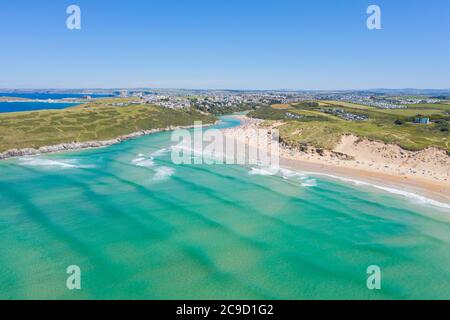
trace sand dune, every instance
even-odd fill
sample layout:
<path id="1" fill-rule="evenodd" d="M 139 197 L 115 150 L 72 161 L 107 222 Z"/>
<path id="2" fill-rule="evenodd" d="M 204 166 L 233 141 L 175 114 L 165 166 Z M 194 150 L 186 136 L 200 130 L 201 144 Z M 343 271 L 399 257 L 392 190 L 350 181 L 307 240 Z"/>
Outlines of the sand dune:
<path id="1" fill-rule="evenodd" d="M 311 147 L 301 150 L 281 145 L 280 156 L 280 164 L 288 167 L 305 171 L 319 172 L 349 178 L 390 186 L 419 193 L 446 203 L 450 203 L 450 158 L 445 151 L 434 148 L 430 148 L 416 152 L 405 150 L 396 145 L 389 145 L 381 142 L 362 139 L 352 135 L 342 136 L 341 142 L 332 150 L 322 150 Z M 261 127 L 261 120 L 251 119 L 244 116 L 239 116 L 243 122 L 241 126 L 224 130 L 226 135 L 232 136 L 236 139 L 253 147 L 263 148 L 268 146 L 258 145 L 257 137 L 250 132 L 255 131 L 246 129 L 265 129 L 268 135 L 273 127 Z"/>

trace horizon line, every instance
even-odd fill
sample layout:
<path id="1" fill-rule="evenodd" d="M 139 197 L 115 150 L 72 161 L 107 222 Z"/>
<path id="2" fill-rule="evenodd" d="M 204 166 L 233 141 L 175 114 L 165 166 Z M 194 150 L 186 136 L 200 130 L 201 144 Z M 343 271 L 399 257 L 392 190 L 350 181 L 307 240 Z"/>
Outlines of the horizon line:
<path id="1" fill-rule="evenodd" d="M 404 87 L 405 88 L 397 87 L 393 88 L 385 87 L 374 88 L 354 89 L 301 89 L 281 88 L 277 89 L 239 88 L 198 88 L 176 87 L 67 87 L 63 88 L 47 87 L 25 87 L 23 88 L 0 88 L 0 92 L 4 90 L 7 91 L 13 90 L 17 91 L 40 90 L 53 90 L 57 91 L 70 90 L 74 91 L 77 90 L 127 90 L 131 91 L 136 90 L 181 90 L 204 91 L 288 91 L 297 92 L 320 91 L 324 92 L 335 91 L 382 91 L 380 90 L 387 91 L 391 90 L 394 91 L 404 90 L 437 91 L 450 91 L 450 88 L 426 88 Z"/>

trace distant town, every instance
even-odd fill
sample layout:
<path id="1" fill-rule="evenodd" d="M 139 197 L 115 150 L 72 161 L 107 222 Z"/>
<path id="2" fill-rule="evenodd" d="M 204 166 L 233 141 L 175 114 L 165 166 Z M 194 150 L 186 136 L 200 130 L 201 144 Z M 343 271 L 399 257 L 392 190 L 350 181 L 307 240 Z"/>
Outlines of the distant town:
<path id="1" fill-rule="evenodd" d="M 207 111 L 230 108 L 234 106 L 253 106 L 279 104 L 286 104 L 305 101 L 329 100 L 345 102 L 364 105 L 385 109 L 403 109 L 412 104 L 430 104 L 437 103 L 447 99 L 450 95 L 450 91 L 435 92 L 437 94 L 417 95 L 400 93 L 397 95 L 393 95 L 375 91 L 373 92 L 360 91 L 348 92 L 336 92 L 308 91 L 302 92 L 280 91 L 214 91 L 216 90 L 205 91 L 171 90 L 151 92 L 145 91 L 133 91 L 121 90 L 118 96 L 125 97 L 137 97 L 142 101 L 147 103 L 154 104 L 173 109 L 194 107 Z"/>
<path id="2" fill-rule="evenodd" d="M 212 113 L 224 113 L 232 111 L 246 110 L 263 106 L 278 104 L 286 104 L 307 101 L 337 101 L 362 105 L 383 109 L 406 109 L 409 105 L 420 104 L 436 104 L 449 99 L 450 95 L 450 90 L 435 90 L 405 89 L 401 90 L 383 89 L 364 91 L 298 91 L 280 90 L 276 91 L 240 90 L 201 90 L 179 89 L 92 89 L 70 90 L 1 90 L 0 102 L 29 102 L 33 101 L 48 102 L 86 103 L 94 99 L 96 95 L 125 98 L 122 102 L 115 102 L 113 106 L 125 106 L 135 104 L 150 104 L 172 109 L 184 109 L 195 108 L 201 111 Z M 16 98 L 7 94 L 18 92 L 56 94 L 78 94 L 77 98 L 47 99 L 34 99 Z M 362 117 L 346 113 L 342 110 L 337 109 L 328 111 L 338 116 L 351 120 L 366 120 Z"/>

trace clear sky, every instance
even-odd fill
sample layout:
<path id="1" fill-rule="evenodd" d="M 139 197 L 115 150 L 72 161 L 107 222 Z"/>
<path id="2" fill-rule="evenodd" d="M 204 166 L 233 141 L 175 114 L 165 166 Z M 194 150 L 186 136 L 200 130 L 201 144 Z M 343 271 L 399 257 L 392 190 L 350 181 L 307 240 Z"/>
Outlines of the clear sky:
<path id="1" fill-rule="evenodd" d="M 378 88 L 433 88 L 450 89 L 450 1 L 446 0 L 167 0 L 16 0 L 12 1 L 0 0 L 0 88 L 48 88 L 129 87 L 264 89 L 355 89 Z M 66 8 L 73 3 L 80 6 L 82 14 L 82 30 L 67 30 L 66 25 Z M 366 9 L 371 4 L 380 5 L 382 12 L 382 30 L 368 30 Z"/>

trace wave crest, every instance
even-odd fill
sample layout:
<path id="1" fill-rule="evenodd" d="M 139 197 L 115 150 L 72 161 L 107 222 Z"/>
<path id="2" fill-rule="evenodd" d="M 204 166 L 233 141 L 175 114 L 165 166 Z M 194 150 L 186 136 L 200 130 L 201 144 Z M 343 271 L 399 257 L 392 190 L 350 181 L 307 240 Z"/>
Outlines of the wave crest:
<path id="1" fill-rule="evenodd" d="M 61 159 L 55 160 L 43 158 L 28 157 L 24 157 L 19 159 L 19 165 L 49 168 L 71 169 L 76 168 L 92 168 L 96 166 L 90 165 L 80 164 L 78 159 Z"/>

